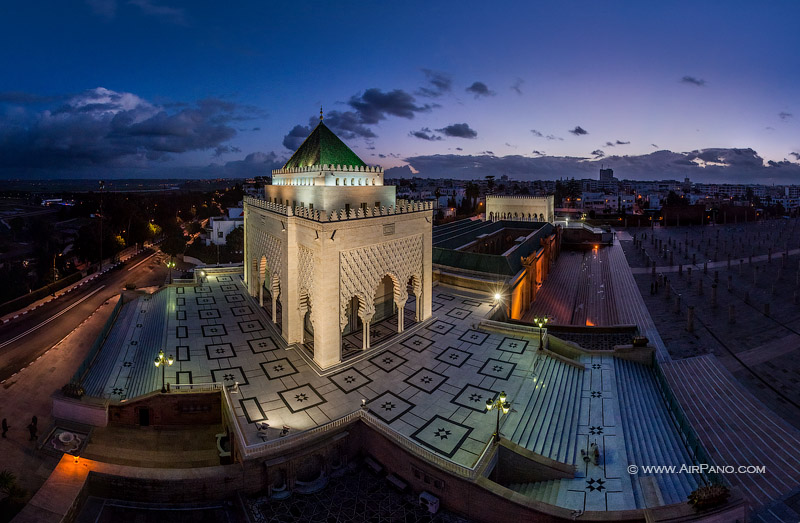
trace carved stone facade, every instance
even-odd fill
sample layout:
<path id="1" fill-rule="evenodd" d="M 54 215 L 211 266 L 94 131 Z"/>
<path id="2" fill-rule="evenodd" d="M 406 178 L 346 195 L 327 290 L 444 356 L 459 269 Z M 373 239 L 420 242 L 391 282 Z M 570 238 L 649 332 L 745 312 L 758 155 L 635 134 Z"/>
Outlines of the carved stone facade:
<path id="1" fill-rule="evenodd" d="M 397 203 L 393 187 L 383 185 L 383 169 L 367 166 L 321 123 L 281 170 L 273 171 L 273 185 L 265 186 L 264 199 L 244 198 L 245 242 L 245 281 L 249 291 L 265 307 L 265 292 L 271 301 L 273 322 L 280 322 L 280 332 L 286 342 L 302 345 L 321 369 L 343 362 L 342 338 L 347 326 L 361 329 L 362 350 L 370 348 L 370 324 L 376 312 L 376 293 L 380 289 L 380 304 L 396 305 L 397 331 L 402 332 L 404 325 L 404 307 L 409 299 L 409 287 L 416 299 L 415 320 L 421 321 L 431 316 L 432 272 L 432 205 L 428 202 Z M 393 284 L 389 293 L 387 275 Z M 388 315 L 395 310 L 384 309 Z M 276 313 L 280 305 L 280 318 Z"/>
<path id="2" fill-rule="evenodd" d="M 555 217 L 554 210 L 554 196 L 498 196 L 488 195 L 486 199 L 486 219 L 490 221 L 504 220 L 521 221 L 546 222 L 552 223 Z"/>

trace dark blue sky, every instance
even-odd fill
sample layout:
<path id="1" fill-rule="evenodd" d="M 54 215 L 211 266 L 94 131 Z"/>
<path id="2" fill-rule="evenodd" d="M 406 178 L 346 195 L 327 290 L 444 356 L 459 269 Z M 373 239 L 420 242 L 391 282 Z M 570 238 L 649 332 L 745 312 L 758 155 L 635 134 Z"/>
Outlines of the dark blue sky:
<path id="1" fill-rule="evenodd" d="M 281 162 L 301 140 L 323 104 L 328 124 L 366 161 L 389 167 L 407 165 L 434 174 L 452 174 L 479 159 L 508 157 L 535 178 L 563 170 L 563 176 L 596 171 L 595 160 L 641 171 L 655 168 L 651 153 L 660 149 L 681 153 L 716 148 L 722 152 L 684 155 L 684 167 L 702 177 L 724 163 L 733 179 L 742 171 L 774 181 L 796 175 L 800 149 L 800 33 L 797 29 L 799 2 L 517 2 L 499 7 L 486 2 L 240 2 L 150 0 L 6 1 L 0 21 L 0 176 L 206 176 L 264 171 Z M 730 148 L 748 149 L 740 166 Z M 646 178 L 651 172 L 628 172 L 625 176 Z M 500 162 L 493 168 L 517 172 Z M 644 157 L 639 163 L 623 156 Z"/>

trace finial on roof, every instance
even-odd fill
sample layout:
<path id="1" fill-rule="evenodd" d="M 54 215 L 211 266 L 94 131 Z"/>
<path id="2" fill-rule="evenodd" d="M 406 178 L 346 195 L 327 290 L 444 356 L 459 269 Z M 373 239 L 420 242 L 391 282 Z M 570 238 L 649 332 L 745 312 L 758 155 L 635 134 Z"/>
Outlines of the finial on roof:
<path id="1" fill-rule="evenodd" d="M 323 109 L 321 105 L 320 112 L 320 121 L 323 121 Z"/>

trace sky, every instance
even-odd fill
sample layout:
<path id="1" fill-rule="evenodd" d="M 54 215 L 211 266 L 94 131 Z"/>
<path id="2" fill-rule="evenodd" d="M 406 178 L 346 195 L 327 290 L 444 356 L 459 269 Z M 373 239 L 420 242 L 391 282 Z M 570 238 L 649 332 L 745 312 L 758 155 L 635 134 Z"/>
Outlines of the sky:
<path id="1" fill-rule="evenodd" d="M 382 165 L 391 174 L 468 178 L 506 174 L 517 179 L 596 177 L 601 164 L 612 167 L 619 178 L 655 179 L 662 178 L 764 183 L 800 183 L 800 2 L 674 1 L 428 2 L 240 2 L 153 0 L 4 1 L 0 15 L 0 178 L 69 178 L 212 177 L 265 175 L 282 164 L 318 121 L 321 106 L 327 123 L 366 163 Z"/>

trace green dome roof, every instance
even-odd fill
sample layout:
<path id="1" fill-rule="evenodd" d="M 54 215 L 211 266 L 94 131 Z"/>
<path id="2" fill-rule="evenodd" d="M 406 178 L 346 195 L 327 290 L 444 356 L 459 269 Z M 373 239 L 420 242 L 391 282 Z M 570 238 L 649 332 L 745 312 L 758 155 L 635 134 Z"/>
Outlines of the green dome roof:
<path id="1" fill-rule="evenodd" d="M 289 169 L 321 165 L 337 165 L 358 167 L 367 165 L 321 121 L 283 167 Z"/>

